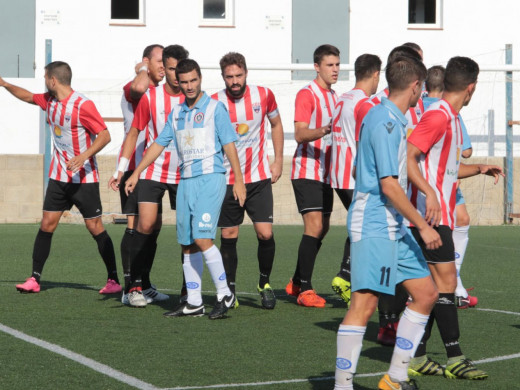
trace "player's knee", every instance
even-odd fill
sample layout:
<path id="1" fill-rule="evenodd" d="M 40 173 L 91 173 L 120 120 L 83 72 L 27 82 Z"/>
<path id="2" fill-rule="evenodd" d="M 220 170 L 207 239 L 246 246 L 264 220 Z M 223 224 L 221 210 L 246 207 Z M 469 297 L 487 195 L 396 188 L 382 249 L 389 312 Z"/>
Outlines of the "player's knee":
<path id="1" fill-rule="evenodd" d="M 258 240 L 265 241 L 270 240 L 273 236 L 273 235 L 272 231 L 259 231 L 258 233 L 257 231 L 257 236 Z"/>

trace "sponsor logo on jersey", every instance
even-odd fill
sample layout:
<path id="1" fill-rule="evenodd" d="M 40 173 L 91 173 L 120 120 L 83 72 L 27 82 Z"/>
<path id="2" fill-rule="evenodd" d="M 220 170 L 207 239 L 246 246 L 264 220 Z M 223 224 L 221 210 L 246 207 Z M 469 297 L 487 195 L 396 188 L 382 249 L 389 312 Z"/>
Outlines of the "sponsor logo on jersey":
<path id="1" fill-rule="evenodd" d="M 397 337 L 396 340 L 396 346 L 404 350 L 409 350 L 413 348 L 413 343 L 410 341 L 406 339 L 401 337 Z"/>
<path id="2" fill-rule="evenodd" d="M 195 123 L 199 124 L 202 123 L 202 122 L 204 118 L 204 113 L 200 112 L 196 114 L 194 118 Z"/>
<path id="3" fill-rule="evenodd" d="M 387 131 L 389 134 L 392 133 L 393 130 L 395 126 L 395 123 L 390 121 L 386 123 L 385 126 L 387 130 Z"/>
<path id="4" fill-rule="evenodd" d="M 255 113 L 259 113 L 261 109 L 261 107 L 260 103 L 256 102 L 258 103 L 253 103 L 252 106 Z"/>
<path id="5" fill-rule="evenodd" d="M 243 123 L 236 125 L 236 131 L 241 137 L 247 134 L 249 130 L 249 126 L 247 124 Z"/>
<path id="6" fill-rule="evenodd" d="M 62 136 L 61 128 L 59 126 L 55 125 L 54 129 L 54 133 L 57 138 L 61 138 Z"/>
<path id="7" fill-rule="evenodd" d="M 347 359 L 341 358 L 337 358 L 336 361 L 336 366 L 337 368 L 342 370 L 346 370 L 352 367 L 352 362 Z"/>

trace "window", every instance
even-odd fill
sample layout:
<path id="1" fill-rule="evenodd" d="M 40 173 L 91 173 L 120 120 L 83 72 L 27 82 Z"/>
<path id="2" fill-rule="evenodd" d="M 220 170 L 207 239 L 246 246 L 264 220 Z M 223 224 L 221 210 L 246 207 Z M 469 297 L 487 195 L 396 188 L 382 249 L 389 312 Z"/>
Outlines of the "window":
<path id="1" fill-rule="evenodd" d="M 144 9 L 144 0 L 111 0 L 111 16 L 110 25 L 134 25 L 145 26 Z"/>
<path id="2" fill-rule="evenodd" d="M 408 0 L 408 29 L 442 29 L 442 0 Z"/>
<path id="3" fill-rule="evenodd" d="M 200 0 L 200 16 L 201 14 L 200 23 L 200 27 L 234 27 L 234 0 Z"/>

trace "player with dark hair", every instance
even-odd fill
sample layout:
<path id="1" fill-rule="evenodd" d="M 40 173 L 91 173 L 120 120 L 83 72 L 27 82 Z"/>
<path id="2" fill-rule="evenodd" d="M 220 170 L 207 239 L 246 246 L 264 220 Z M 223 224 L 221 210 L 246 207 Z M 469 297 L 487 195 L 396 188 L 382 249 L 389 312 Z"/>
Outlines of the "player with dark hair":
<path id="1" fill-rule="evenodd" d="M 171 208 L 175 210 L 177 187 L 180 177 L 176 151 L 167 149 L 141 174 L 137 191 L 137 199 L 139 217 L 136 230 L 128 248 L 131 268 L 131 284 L 126 286 L 121 302 L 137 307 L 143 307 L 150 302 L 167 300 L 169 296 L 160 292 L 151 284 L 149 276 L 154 259 L 157 246 L 157 241 L 162 225 L 162 199 L 166 190 L 169 194 Z M 155 138 L 162 132 L 169 114 L 174 106 L 183 102 L 184 98 L 175 75 L 177 63 L 188 57 L 188 53 L 181 45 L 172 45 L 165 48 L 163 52 L 163 61 L 165 69 L 166 83 L 157 87 L 152 87 L 143 95 L 136 109 L 132 126 L 125 140 L 121 154 L 122 158 L 128 158 L 135 148 L 140 132 L 145 132 L 145 151 L 153 143 Z M 121 179 L 121 171 L 117 179 Z"/>
<path id="2" fill-rule="evenodd" d="M 45 84 L 48 92 L 43 94 L 34 94 L 20 87 L 8 83 L 0 77 L 0 85 L 17 98 L 25 102 L 37 105 L 46 111 L 53 139 L 54 149 L 49 174 L 49 181 L 43 205 L 43 216 L 33 249 L 33 258 L 32 275 L 24 283 L 16 285 L 17 290 L 23 293 L 39 293 L 41 274 L 50 252 L 52 238 L 63 212 L 70 209 L 74 205 L 78 208 L 84 219 L 87 228 L 97 243 L 99 252 L 107 269 L 107 283 L 99 292 L 105 294 L 117 293 L 121 291 L 117 273 L 113 243 L 102 223 L 102 209 L 99 191 L 99 176 L 95 155 L 111 141 L 108 129 L 92 101 L 83 95 L 73 90 L 70 85 L 72 74 L 70 66 L 66 62 L 56 61 L 45 66 Z"/>
<path id="3" fill-rule="evenodd" d="M 314 66 L 316 73 L 316 78 L 308 85 L 299 91 L 296 97 L 295 108 L 295 139 L 298 145 L 293 158 L 291 179 L 298 209 L 304 222 L 304 232 L 299 246 L 297 264 L 293 277 L 286 286 L 287 295 L 295 296 L 299 305 L 310 307 L 324 307 L 326 302 L 313 288 L 311 282 L 315 261 L 323 240 L 329 228 L 333 202 L 333 193 L 330 184 L 331 132 L 331 122 L 337 98 L 335 91 L 331 89 L 331 85 L 337 83 L 340 63 L 339 50 L 330 44 L 317 47 L 314 53 Z"/>
<path id="4" fill-rule="evenodd" d="M 227 188 L 218 224 L 221 229 L 221 250 L 229 287 L 235 294 L 235 282 L 238 263 L 237 246 L 239 227 L 242 223 L 246 211 L 252 220 L 258 241 L 257 255 L 259 268 L 259 280 L 257 289 L 261 297 L 262 306 L 267 309 L 274 309 L 277 300 L 269 281 L 275 254 L 275 242 L 272 229 L 273 217 L 273 206 L 272 183 L 276 183 L 282 173 L 284 136 L 282 122 L 274 95 L 269 88 L 247 84 L 247 67 L 245 57 L 239 53 L 232 52 L 223 56 L 219 63 L 226 88 L 211 96 L 225 105 L 238 136 L 236 144 L 240 164 L 248 195 L 244 205 L 240 206 L 233 194 L 234 172 L 231 168 L 229 160 L 225 157 L 226 176 Z M 267 145 L 269 123 L 271 127 L 271 133 L 275 157 L 273 163 L 269 164 Z M 238 306 L 237 299 L 234 307 Z"/>
<path id="5" fill-rule="evenodd" d="M 160 155 L 172 142 L 178 155 L 181 177 L 178 188 L 176 201 L 177 217 L 177 238 L 183 249 L 184 257 L 183 267 L 188 291 L 187 301 L 171 312 L 165 313 L 168 317 L 191 316 L 202 316 L 205 310 L 202 300 L 202 287 L 203 255 L 217 290 L 217 299 L 209 318 L 214 319 L 222 318 L 230 307 L 234 305 L 235 297 L 228 286 L 220 252 L 213 242 L 215 235 L 222 202 L 226 191 L 225 176 L 226 170 L 223 164 L 222 150 L 226 153 L 235 174 L 234 195 L 242 207 L 247 195 L 234 142 L 237 138 L 224 105 L 201 91 L 201 80 L 200 67 L 194 60 L 186 59 L 179 62 L 175 70 L 180 89 L 185 96 L 185 102 L 174 106 L 164 129 L 147 151 L 141 162 L 127 182 L 125 191 L 133 191 L 138 180 L 138 175 Z"/>
<path id="6" fill-rule="evenodd" d="M 423 81 L 426 75 L 426 69 L 420 60 L 408 57 L 399 57 L 386 66 L 386 77 L 389 89 L 389 98 L 383 97 L 381 103 L 369 111 L 362 123 L 362 134 L 358 148 L 354 197 L 348 213 L 347 226 L 352 243 L 351 258 L 352 297 L 350 306 L 338 330 L 335 382 L 335 390 L 353 389 L 353 380 L 357 367 L 367 323 L 377 307 L 378 298 L 381 293 L 394 294 L 396 284 L 401 283 L 413 298 L 403 315 L 397 329 L 398 341 L 394 348 L 389 370 L 378 383 L 378 390 L 417 389 L 415 382 L 408 379 L 407 367 L 420 341 L 432 307 L 437 297 L 437 291 L 419 246 L 403 223 L 403 217 L 417 225 L 421 236 L 428 248 L 434 249 L 442 244 L 438 233 L 434 231 L 414 208 L 406 196 L 407 179 L 406 174 L 406 129 L 408 122 L 405 115 L 409 108 L 415 106 L 421 95 Z"/>
<path id="7" fill-rule="evenodd" d="M 341 96 L 336 104 L 332 122 L 332 152 L 330 173 L 331 179 L 331 187 L 335 190 L 343 205 L 348 210 L 351 202 L 355 183 L 352 173 L 356 156 L 355 129 L 356 125 L 355 118 L 360 106 L 372 95 L 376 92 L 379 82 L 381 66 L 381 61 L 379 57 L 371 54 L 363 54 L 357 58 L 354 65 L 356 81 L 354 88 Z M 343 255 L 339 273 L 332 279 L 332 289 L 348 304 L 350 300 L 350 237 L 346 237 Z"/>
<path id="8" fill-rule="evenodd" d="M 427 222 L 439 232 L 443 243 L 437 250 L 428 250 L 412 220 L 411 230 L 421 247 L 439 291 L 439 298 L 434 307 L 420 345 L 410 365 L 410 375 L 443 375 L 449 378 L 478 379 L 487 379 L 487 373 L 475 367 L 473 363 L 463 355 L 459 343 L 460 335 L 455 296 L 457 274 L 454 262 L 454 249 L 452 231 L 455 224 L 454 206 L 456 201 L 456 187 L 457 179 L 483 174 L 495 177 L 495 184 L 503 173 L 498 166 L 479 164 L 466 165 L 460 162 L 460 158 L 463 139 L 459 113 L 463 106 L 468 105 L 476 87 L 479 68 L 476 62 L 466 57 L 453 57 L 447 64 L 444 79 L 444 91 L 442 99 L 430 105 L 418 125 L 408 137 L 408 152 L 407 159 L 408 175 L 411 185 L 408 192 L 412 203 L 424 217 Z M 434 320 L 436 321 L 445 347 L 448 359 L 445 369 L 439 364 L 426 357 L 426 343 L 429 338 Z"/>

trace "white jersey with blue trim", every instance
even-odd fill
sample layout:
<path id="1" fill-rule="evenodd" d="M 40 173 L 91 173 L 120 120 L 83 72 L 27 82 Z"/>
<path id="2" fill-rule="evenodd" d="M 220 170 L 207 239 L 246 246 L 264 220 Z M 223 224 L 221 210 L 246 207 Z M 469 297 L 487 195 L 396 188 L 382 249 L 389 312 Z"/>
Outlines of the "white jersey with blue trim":
<path id="1" fill-rule="evenodd" d="M 367 238 L 384 238 L 392 240 L 398 239 L 402 236 L 403 218 L 397 211 L 383 193 L 381 187 L 380 180 L 388 176 L 397 177 L 404 193 L 406 193 L 407 182 L 406 159 L 406 128 L 408 120 L 394 104 L 386 98 L 382 98 L 382 102 L 370 110 L 363 121 L 362 128 L 363 134 L 358 145 L 356 176 L 356 182 L 353 200 L 348 212 L 347 223 L 348 231 L 351 241 L 355 242 Z"/>
<path id="2" fill-rule="evenodd" d="M 204 93 L 193 107 L 189 108 L 186 103 L 175 105 L 168 118 L 167 124 L 155 142 L 166 147 L 173 141 L 178 152 L 181 175 L 181 179 L 189 178 L 211 173 L 225 173 L 222 149 L 224 145 L 237 140 L 237 136 L 225 107 L 222 103 L 210 98 L 208 94 Z"/>

